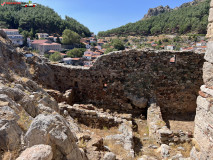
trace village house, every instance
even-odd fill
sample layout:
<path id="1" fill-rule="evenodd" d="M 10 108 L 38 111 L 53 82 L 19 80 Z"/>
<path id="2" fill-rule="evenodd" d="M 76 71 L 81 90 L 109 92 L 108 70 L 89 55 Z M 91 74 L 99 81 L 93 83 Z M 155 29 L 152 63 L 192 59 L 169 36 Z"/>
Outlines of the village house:
<path id="1" fill-rule="evenodd" d="M 91 47 L 91 45 L 89 43 L 83 42 L 84 46 L 85 44 L 86 49 L 90 49 Z"/>
<path id="2" fill-rule="evenodd" d="M 44 54 L 44 53 L 49 51 L 52 50 L 60 52 L 61 50 L 61 44 L 57 43 L 52 43 L 51 41 L 47 40 L 35 40 L 31 43 L 31 47 L 36 50 L 38 50 L 40 54 Z"/>
<path id="3" fill-rule="evenodd" d="M 45 39 L 49 37 L 50 36 L 46 33 L 37 33 L 38 39 Z"/>
<path id="4" fill-rule="evenodd" d="M 175 47 L 172 45 L 168 45 L 163 48 L 166 50 L 174 50 Z"/>
<path id="5" fill-rule="evenodd" d="M 81 58 L 73 58 L 67 57 L 69 58 L 63 58 L 63 62 L 66 64 L 71 65 L 76 65 L 74 66 L 81 65 L 82 65 Z"/>
<path id="6" fill-rule="evenodd" d="M 39 45 L 43 43 L 51 43 L 51 41 L 47 40 L 32 40 L 30 46 L 35 50 L 39 50 Z M 50 50 L 51 50 L 51 49 L 50 48 Z"/>
<path id="7" fill-rule="evenodd" d="M 11 40 L 13 45 L 15 46 L 19 46 L 23 45 L 23 40 L 24 42 L 23 38 L 24 39 L 22 35 L 20 35 L 18 29 L 3 29 L 3 30 L 7 35 L 7 37 Z"/>
<path id="8" fill-rule="evenodd" d="M 91 60 L 92 59 L 92 55 L 90 54 L 86 54 L 82 56 L 84 57 L 82 58 L 88 59 L 86 60 Z"/>
<path id="9" fill-rule="evenodd" d="M 46 52 L 50 50 L 54 50 L 60 52 L 61 50 L 61 44 L 57 43 L 41 43 L 43 44 L 39 44 L 38 49 L 40 53 L 40 54 L 44 54 Z"/>
<path id="10" fill-rule="evenodd" d="M 70 65 L 72 61 L 72 58 L 68 57 L 69 58 L 63 58 L 63 62 L 66 64 L 69 64 Z"/>
<path id="11" fill-rule="evenodd" d="M 197 42 L 196 45 L 197 47 L 206 46 L 206 42 L 204 41 L 200 41 L 202 42 Z"/>
<path id="12" fill-rule="evenodd" d="M 85 67 L 88 67 L 93 65 L 93 62 L 91 61 L 84 61 L 83 63 Z"/>

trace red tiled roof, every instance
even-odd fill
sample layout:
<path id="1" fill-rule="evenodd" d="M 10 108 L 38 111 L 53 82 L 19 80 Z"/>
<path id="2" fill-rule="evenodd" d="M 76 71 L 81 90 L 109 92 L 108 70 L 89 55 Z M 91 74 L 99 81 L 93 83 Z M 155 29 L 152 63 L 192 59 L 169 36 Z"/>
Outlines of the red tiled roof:
<path id="1" fill-rule="evenodd" d="M 51 45 L 49 46 L 54 45 L 61 45 L 58 43 L 43 43 L 38 45 Z"/>
<path id="2" fill-rule="evenodd" d="M 72 58 L 72 60 L 80 60 L 80 58 Z"/>
<path id="3" fill-rule="evenodd" d="M 18 31 L 18 29 L 3 29 L 3 31 Z"/>
<path id="4" fill-rule="evenodd" d="M 53 50 L 50 50 L 49 52 L 53 52 L 53 53 L 57 51 Z"/>
<path id="5" fill-rule="evenodd" d="M 61 56 L 64 56 L 68 54 L 60 53 Z"/>
<path id="6" fill-rule="evenodd" d="M 91 55 L 89 54 L 87 54 L 83 56 L 91 57 Z"/>
<path id="7" fill-rule="evenodd" d="M 173 56 L 171 59 L 170 57 L 170 62 L 175 62 L 175 58 Z"/>
<path id="8" fill-rule="evenodd" d="M 41 44 L 46 42 L 50 42 L 47 40 L 35 40 L 31 43 L 34 44 Z"/>

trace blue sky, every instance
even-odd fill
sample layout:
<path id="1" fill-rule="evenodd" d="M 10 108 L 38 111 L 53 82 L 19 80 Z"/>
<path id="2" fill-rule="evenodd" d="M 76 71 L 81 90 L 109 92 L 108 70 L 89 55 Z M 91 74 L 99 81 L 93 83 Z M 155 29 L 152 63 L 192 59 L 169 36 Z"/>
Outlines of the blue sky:
<path id="1" fill-rule="evenodd" d="M 180 4 L 191 1 L 189 0 L 32 0 L 33 3 L 39 3 L 54 9 L 63 19 L 65 15 L 67 15 L 75 19 L 89 28 L 93 32 L 98 33 L 99 31 L 103 31 L 124 25 L 130 22 L 135 22 L 141 19 L 147 12 L 149 8 L 153 8 L 161 5 L 165 6 L 168 5 L 172 8 L 182 5 Z"/>

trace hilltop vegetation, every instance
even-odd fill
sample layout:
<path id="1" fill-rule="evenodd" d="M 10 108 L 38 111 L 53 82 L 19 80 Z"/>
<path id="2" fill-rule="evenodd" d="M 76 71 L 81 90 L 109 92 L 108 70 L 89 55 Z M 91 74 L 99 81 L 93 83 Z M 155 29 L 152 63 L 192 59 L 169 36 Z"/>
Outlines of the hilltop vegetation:
<path id="1" fill-rule="evenodd" d="M 65 29 L 69 29 L 77 33 L 82 36 L 90 36 L 90 32 L 88 28 L 81 24 L 79 22 L 72 18 L 67 16 L 63 19 L 52 9 L 48 7 L 40 5 L 38 5 L 34 8 L 29 7 L 27 8 L 21 7 L 21 5 L 5 5 L 4 7 L 0 7 L 0 27 L 14 28 L 18 28 L 22 30 L 31 31 L 34 33 L 37 32 L 55 33 L 61 35 L 62 33 Z M 0 3 L 4 1 L 0 0 Z"/>
<path id="2" fill-rule="evenodd" d="M 103 37 L 105 37 L 115 35 L 121 36 L 130 35 L 151 35 L 168 34 L 172 34 L 176 33 L 181 34 L 191 33 L 206 34 L 206 30 L 208 22 L 209 6 L 210 0 L 206 0 L 195 5 L 183 7 L 173 10 L 169 12 L 163 13 L 159 15 L 151 17 L 151 18 L 138 21 L 134 23 L 129 23 L 123 26 L 113 29 L 107 31 L 103 31 L 98 33 L 98 36 Z"/>

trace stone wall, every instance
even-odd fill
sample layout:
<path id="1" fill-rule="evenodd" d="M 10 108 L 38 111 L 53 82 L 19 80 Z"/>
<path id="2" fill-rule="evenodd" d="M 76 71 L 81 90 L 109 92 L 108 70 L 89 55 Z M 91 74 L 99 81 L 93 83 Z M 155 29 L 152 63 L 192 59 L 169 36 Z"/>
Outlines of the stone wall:
<path id="1" fill-rule="evenodd" d="M 195 113 L 196 105 L 196 98 L 199 90 L 199 86 L 203 83 L 202 78 L 203 55 L 190 52 L 177 52 L 144 50 L 132 50 L 128 51 L 116 52 L 99 57 L 92 68 L 72 67 L 48 63 L 48 72 L 41 68 L 35 69 L 37 71 L 34 78 L 47 87 L 64 92 L 69 89 L 73 89 L 75 97 L 74 102 L 87 103 L 92 103 L 98 105 L 103 105 L 107 108 L 125 112 L 140 113 L 146 106 L 150 98 L 155 97 L 163 113 L 171 113 L 175 114 L 182 113 Z M 176 63 L 170 63 L 170 59 L 175 55 L 176 57 Z"/>
<path id="2" fill-rule="evenodd" d="M 194 142 L 194 146 L 191 152 L 191 158 L 194 160 L 208 160 L 213 159 L 213 0 L 211 0 L 210 6 L 211 6 L 210 10 L 209 19 L 208 31 L 207 36 L 209 39 L 209 41 L 207 45 L 207 50 L 205 55 L 205 59 L 206 61 L 203 66 L 203 77 L 204 83 L 205 84 L 200 87 L 201 91 L 198 93 L 200 94 L 197 99 L 197 105 L 195 121 L 195 126 L 194 135 L 195 139 Z"/>

